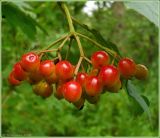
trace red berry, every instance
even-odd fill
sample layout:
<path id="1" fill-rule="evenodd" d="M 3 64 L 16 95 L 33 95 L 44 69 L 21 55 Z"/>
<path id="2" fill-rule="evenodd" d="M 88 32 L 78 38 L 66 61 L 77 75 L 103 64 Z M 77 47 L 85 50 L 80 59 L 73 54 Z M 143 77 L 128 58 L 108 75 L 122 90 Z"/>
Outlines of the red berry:
<path id="1" fill-rule="evenodd" d="M 56 73 L 59 79 L 62 80 L 68 80 L 72 78 L 74 74 L 74 67 L 69 61 L 63 60 L 65 61 L 60 61 L 60 62 L 56 64 Z"/>
<path id="2" fill-rule="evenodd" d="M 28 74 L 24 71 L 19 62 L 15 64 L 13 68 L 13 73 L 16 79 L 21 81 L 26 79 L 27 75 Z"/>
<path id="3" fill-rule="evenodd" d="M 64 91 L 63 95 L 64 97 L 67 101 L 75 103 L 76 102 L 81 98 L 82 92 L 82 88 L 80 84 L 78 82 L 74 81 L 70 81 L 66 83 L 64 87 Z"/>
<path id="4" fill-rule="evenodd" d="M 46 81 L 50 84 L 56 83 L 57 81 L 57 76 L 55 72 L 53 72 L 50 76 L 46 77 L 45 78 Z"/>
<path id="5" fill-rule="evenodd" d="M 94 68 L 96 68 L 100 69 L 102 66 L 110 64 L 109 63 L 110 59 L 108 54 L 104 51 L 98 51 L 94 53 L 91 57 L 92 64 Z"/>
<path id="6" fill-rule="evenodd" d="M 86 79 L 85 86 L 85 90 L 87 94 L 87 95 L 91 96 L 95 96 L 100 94 L 102 90 L 102 86 L 100 81 L 99 81 L 98 77 L 94 76 L 88 76 Z"/>
<path id="7" fill-rule="evenodd" d="M 40 68 L 39 66 L 40 72 L 44 77 L 48 77 L 50 75 L 54 72 L 55 72 L 55 66 L 52 60 L 44 60 L 46 61 L 42 61 L 40 64 Z"/>
<path id="8" fill-rule="evenodd" d="M 87 95 L 86 97 L 87 101 L 91 104 L 97 104 L 100 98 L 100 95 L 92 96 Z"/>
<path id="9" fill-rule="evenodd" d="M 120 89 L 122 86 L 121 81 L 119 80 L 115 83 L 117 84 L 115 84 L 111 87 L 106 87 L 106 89 L 107 91 L 117 93 Z"/>
<path id="10" fill-rule="evenodd" d="M 46 98 L 51 96 L 53 92 L 53 88 L 51 84 L 50 86 L 47 82 L 43 81 L 38 82 L 37 84 L 33 85 L 33 92 L 37 95 L 42 96 L 40 97 Z"/>
<path id="11" fill-rule="evenodd" d="M 79 110 L 81 110 L 84 106 L 85 100 L 82 96 L 77 102 L 73 103 L 75 107 Z"/>
<path id="12" fill-rule="evenodd" d="M 40 60 L 37 54 L 36 54 L 32 52 L 26 54 L 24 54 L 21 59 L 21 63 L 20 61 L 22 67 L 25 71 L 32 72 L 36 71 L 37 70 L 38 70 L 40 64 Z"/>
<path id="13" fill-rule="evenodd" d="M 56 92 L 55 90 L 54 95 L 58 100 L 59 98 L 59 100 L 63 98 L 63 94 L 65 89 L 65 84 L 60 82 L 56 85 Z"/>
<path id="14" fill-rule="evenodd" d="M 98 76 L 103 85 L 107 87 L 112 87 L 119 79 L 119 73 L 118 69 L 114 66 L 113 65 L 110 65 L 102 67 L 100 71 L 99 76 Z"/>
<path id="15" fill-rule="evenodd" d="M 34 84 L 42 80 L 43 78 L 43 77 L 39 71 L 38 69 L 37 71 L 33 72 L 29 72 L 28 76 L 28 80 L 30 84 Z"/>
<path id="16" fill-rule="evenodd" d="M 148 71 L 147 67 L 141 64 L 137 64 L 136 67 L 135 77 L 140 80 L 142 80 L 146 79 L 148 75 Z"/>
<path id="17" fill-rule="evenodd" d="M 8 79 L 8 80 L 11 85 L 15 85 L 15 86 L 20 84 L 20 81 L 15 78 L 14 73 L 13 71 L 12 71 L 9 76 Z"/>
<path id="18" fill-rule="evenodd" d="M 120 73 L 124 78 L 128 79 L 133 76 L 134 76 L 136 70 L 136 66 L 135 62 L 131 59 L 127 58 L 124 58 L 120 60 L 118 64 L 118 68 L 120 72 Z"/>
<path id="19" fill-rule="evenodd" d="M 76 81 L 79 82 L 82 87 L 84 87 L 86 79 L 88 75 L 87 73 L 80 73 L 82 72 L 78 73 L 76 77 Z"/>

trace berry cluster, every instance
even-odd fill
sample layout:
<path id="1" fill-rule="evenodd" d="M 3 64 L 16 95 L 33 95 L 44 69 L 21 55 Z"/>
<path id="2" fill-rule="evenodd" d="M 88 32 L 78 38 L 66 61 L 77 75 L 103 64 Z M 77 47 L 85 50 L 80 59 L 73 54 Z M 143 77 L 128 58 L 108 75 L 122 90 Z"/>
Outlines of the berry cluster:
<path id="1" fill-rule="evenodd" d="M 110 57 L 106 52 L 102 51 L 96 51 L 91 57 L 91 61 L 93 68 L 89 73 L 83 72 L 79 72 L 74 76 L 76 67 L 66 60 L 62 60 L 56 63 L 52 60 L 47 60 L 41 61 L 40 57 L 36 54 L 32 52 L 23 55 L 20 61 L 15 64 L 12 71 L 9 76 L 8 80 L 11 85 L 19 85 L 22 81 L 26 80 L 32 85 L 34 93 L 44 98 L 51 96 L 54 92 L 54 96 L 58 99 L 63 99 L 63 98 L 72 103 L 80 110 L 83 106 L 86 98 L 89 103 L 96 104 L 99 99 L 100 95 L 106 91 L 111 92 L 118 92 L 121 87 L 122 87 L 122 83 L 121 83 L 123 79 L 130 79 L 135 76 L 136 78 L 141 80 L 146 78 L 148 73 L 147 69 L 144 65 L 138 64 L 136 65 L 132 59 L 127 58 L 123 58 L 119 60 L 117 66 L 110 64 Z"/>

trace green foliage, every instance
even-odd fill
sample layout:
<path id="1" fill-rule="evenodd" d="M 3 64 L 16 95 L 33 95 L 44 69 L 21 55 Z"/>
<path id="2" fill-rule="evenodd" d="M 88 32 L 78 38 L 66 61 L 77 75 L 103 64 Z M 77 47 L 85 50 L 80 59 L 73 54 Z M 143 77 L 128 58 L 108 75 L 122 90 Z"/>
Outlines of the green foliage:
<path id="1" fill-rule="evenodd" d="M 151 121 L 151 116 L 148 105 L 149 105 L 149 101 L 148 101 L 147 97 L 143 96 L 143 98 L 139 93 L 139 92 L 135 86 L 134 86 L 130 80 L 128 81 L 127 81 L 126 85 L 126 89 L 129 95 L 130 96 L 137 102 L 138 102 L 141 107 L 142 110 L 146 112 L 148 116 L 150 121 Z M 140 114 L 142 112 L 140 109 Z M 133 107 L 134 109 L 134 106 Z"/>
<path id="2" fill-rule="evenodd" d="M 26 34 L 29 38 L 34 39 L 35 39 L 36 30 L 36 26 L 40 28 L 41 29 L 46 33 L 45 29 L 41 27 L 41 25 L 29 15 L 27 14 L 19 8 L 15 4 L 7 2 L 3 2 L 2 5 L 2 11 L 3 15 L 10 24 L 14 26 L 12 27 L 20 27 L 24 34 Z"/>
<path id="3" fill-rule="evenodd" d="M 116 44 L 122 56 L 133 57 L 137 63 L 143 63 L 149 68 L 149 78 L 145 82 L 132 79 L 132 82 L 139 90 L 138 94 L 147 97 L 150 102 L 149 108 L 152 121 L 152 128 L 145 113 L 140 113 L 141 109 L 135 102 L 135 100 L 131 101 L 126 92 L 122 89 L 119 94 L 107 93 L 103 94 L 98 104 L 92 105 L 86 102 L 83 110 L 79 111 L 71 104 L 63 100 L 59 101 L 53 96 L 52 96 L 45 100 L 35 95 L 32 91 L 32 86 L 31 86 L 25 82 L 22 85 L 15 88 L 9 86 L 7 79 L 8 75 L 12 68 L 13 64 L 19 60 L 22 54 L 31 50 L 43 48 L 50 44 L 68 31 L 68 25 L 63 14 L 56 3 L 46 2 L 29 2 L 25 3 L 31 7 L 30 12 L 36 15 L 39 23 L 48 32 L 48 36 L 39 30 L 37 30 L 36 36 L 34 31 L 30 31 L 30 36 L 35 36 L 35 40 L 29 39 L 26 36 L 27 32 L 20 31 L 19 28 L 14 28 L 8 24 L 7 18 L 2 19 L 2 78 L 3 82 L 2 93 L 2 135 L 5 136 L 82 136 L 158 136 L 158 130 L 158 71 L 158 31 L 154 24 L 136 12 L 122 6 L 121 8 L 114 8 L 118 5 L 116 2 L 110 7 L 103 7 L 93 12 L 93 16 L 89 17 L 85 13 L 81 12 L 85 2 L 80 4 L 70 2 L 69 5 L 71 12 L 74 17 L 90 28 L 95 28 L 99 32 L 104 39 Z M 71 48 L 70 55 L 68 58 L 74 65 L 78 61 L 79 55 L 77 45 L 74 40 Z M 87 56 L 90 57 L 92 53 L 98 49 L 88 42 L 81 38 L 82 45 Z M 96 38 L 86 30 L 75 24 L 77 31 L 95 39 Z M 66 48 L 68 44 L 63 47 L 62 56 L 65 57 Z M 19 17 L 16 22 L 21 22 L 22 17 L 16 16 L 15 18 Z M 54 57 L 55 57 L 55 53 L 49 53 Z M 142 96 L 146 104 L 147 100 Z M 35 23 L 33 27 L 37 26 Z M 123 13 L 120 16 L 119 13 Z"/>

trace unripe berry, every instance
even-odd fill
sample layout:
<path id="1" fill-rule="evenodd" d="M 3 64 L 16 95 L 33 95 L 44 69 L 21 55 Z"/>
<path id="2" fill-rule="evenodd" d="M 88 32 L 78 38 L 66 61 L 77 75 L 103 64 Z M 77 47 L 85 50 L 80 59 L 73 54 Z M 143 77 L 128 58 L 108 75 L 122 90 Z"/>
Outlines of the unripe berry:
<path id="1" fill-rule="evenodd" d="M 148 76 L 148 71 L 147 67 L 141 64 L 137 64 L 136 67 L 135 77 L 140 80 L 143 80 L 147 78 Z"/>
<path id="2" fill-rule="evenodd" d="M 82 92 L 82 88 L 80 84 L 78 82 L 74 81 L 70 81 L 66 83 L 65 82 L 64 90 L 65 88 L 63 95 L 64 97 L 67 101 L 75 103 L 76 102 L 81 98 Z"/>
<path id="3" fill-rule="evenodd" d="M 135 75 L 136 68 L 136 64 L 135 63 L 132 59 L 128 58 L 124 58 L 120 60 L 118 64 L 118 68 L 120 72 L 120 73 L 122 76 L 123 77 L 126 79 L 128 79 Z"/>
<path id="4" fill-rule="evenodd" d="M 69 61 L 63 60 L 64 61 L 60 61 L 60 62 L 56 64 L 56 71 L 57 77 L 61 80 L 68 80 L 72 78 L 73 78 L 74 72 L 74 67 Z"/>
<path id="5" fill-rule="evenodd" d="M 37 54 L 36 54 L 32 52 L 29 53 L 25 54 L 24 54 L 21 59 L 20 63 L 23 69 L 28 72 L 34 72 L 38 69 L 40 64 L 40 60 Z"/>
<path id="6" fill-rule="evenodd" d="M 15 86 L 20 84 L 20 81 L 15 78 L 14 76 L 14 72 L 12 71 L 9 76 L 8 79 L 8 80 L 10 84 Z"/>
<path id="7" fill-rule="evenodd" d="M 83 88 L 85 85 L 86 78 L 88 77 L 88 74 L 86 73 L 79 72 L 76 77 L 76 80 L 79 84 L 80 82 L 80 84 Z"/>
<path id="8" fill-rule="evenodd" d="M 108 66 L 103 66 L 100 71 L 98 76 L 100 81 L 101 81 L 102 84 L 106 87 L 112 87 L 119 79 L 119 72 L 117 68 L 115 66 L 111 65 L 106 65 Z"/>
<path id="9" fill-rule="evenodd" d="M 98 51 L 94 53 L 93 54 L 91 57 L 92 64 L 94 68 L 100 69 L 102 66 L 110 64 L 109 63 L 110 59 L 108 54 L 104 51 Z"/>
<path id="10" fill-rule="evenodd" d="M 88 76 L 86 79 L 85 86 L 85 90 L 87 94 L 87 95 L 91 96 L 95 96 L 100 94 L 102 90 L 102 85 L 98 78 L 99 77 L 93 76 Z"/>
<path id="11" fill-rule="evenodd" d="M 38 82 L 37 84 L 33 85 L 33 92 L 37 95 L 42 96 L 40 97 L 46 98 L 51 96 L 53 92 L 53 88 L 51 84 L 50 86 L 47 82 L 43 81 Z"/>
<path id="12" fill-rule="evenodd" d="M 13 72 L 14 76 L 16 79 L 21 81 L 26 79 L 27 77 L 27 73 L 24 71 L 19 62 L 15 64 L 13 68 Z"/>

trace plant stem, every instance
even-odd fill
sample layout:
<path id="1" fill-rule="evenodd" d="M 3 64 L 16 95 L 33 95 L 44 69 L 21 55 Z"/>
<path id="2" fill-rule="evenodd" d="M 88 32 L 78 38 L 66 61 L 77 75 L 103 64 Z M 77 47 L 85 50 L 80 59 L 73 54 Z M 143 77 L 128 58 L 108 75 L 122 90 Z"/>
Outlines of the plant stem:
<path id="1" fill-rule="evenodd" d="M 67 51 L 65 58 L 66 60 L 68 57 L 70 52 L 70 48 L 72 44 L 73 40 L 73 38 L 70 38 L 70 40 Z"/>
<path id="2" fill-rule="evenodd" d="M 66 15 L 66 17 L 68 21 L 70 32 L 74 34 L 75 30 L 73 24 L 69 10 L 67 6 L 65 5 L 67 4 L 61 3 L 61 6 L 64 11 Z"/>
<path id="3" fill-rule="evenodd" d="M 77 42 L 79 48 L 80 54 L 80 56 L 84 57 L 84 53 L 83 50 L 79 37 L 75 34 L 74 36 Z"/>
<path id="4" fill-rule="evenodd" d="M 62 59 L 62 57 L 60 51 L 58 51 L 57 54 L 59 61 L 63 60 Z"/>
<path id="5" fill-rule="evenodd" d="M 91 60 L 86 57 L 83 58 L 87 61 L 87 62 L 91 64 L 92 63 Z"/>
<path id="6" fill-rule="evenodd" d="M 80 33 L 75 32 L 77 33 L 76 34 L 88 40 L 94 44 L 96 46 L 106 51 L 113 56 L 117 53 L 112 50 L 103 46 L 92 39 L 87 36 Z"/>
<path id="7" fill-rule="evenodd" d="M 79 68 L 83 59 L 83 57 L 80 57 L 78 62 L 76 66 L 76 68 L 74 74 L 77 75 Z"/>
<path id="8" fill-rule="evenodd" d="M 40 53 L 38 54 L 42 53 L 51 52 L 59 50 L 57 49 L 53 49 L 49 50 L 45 50 L 35 51 L 36 52 Z"/>
<path id="9" fill-rule="evenodd" d="M 79 38 L 76 34 L 73 24 L 71 16 L 67 6 L 65 5 L 67 4 L 61 3 L 61 6 L 64 11 L 66 15 L 66 17 L 68 21 L 70 32 L 72 37 L 72 34 L 75 38 L 77 42 L 80 52 L 80 56 L 84 57 L 84 54 L 82 46 Z"/>
<path id="10" fill-rule="evenodd" d="M 58 48 L 59 52 L 61 50 L 67 40 L 69 39 L 70 35 L 70 34 L 67 36 L 66 37 Z"/>
<path id="11" fill-rule="evenodd" d="M 67 37 L 69 34 L 65 35 L 55 41 L 44 49 L 45 50 L 49 49 L 50 48 L 58 43 Z"/>

